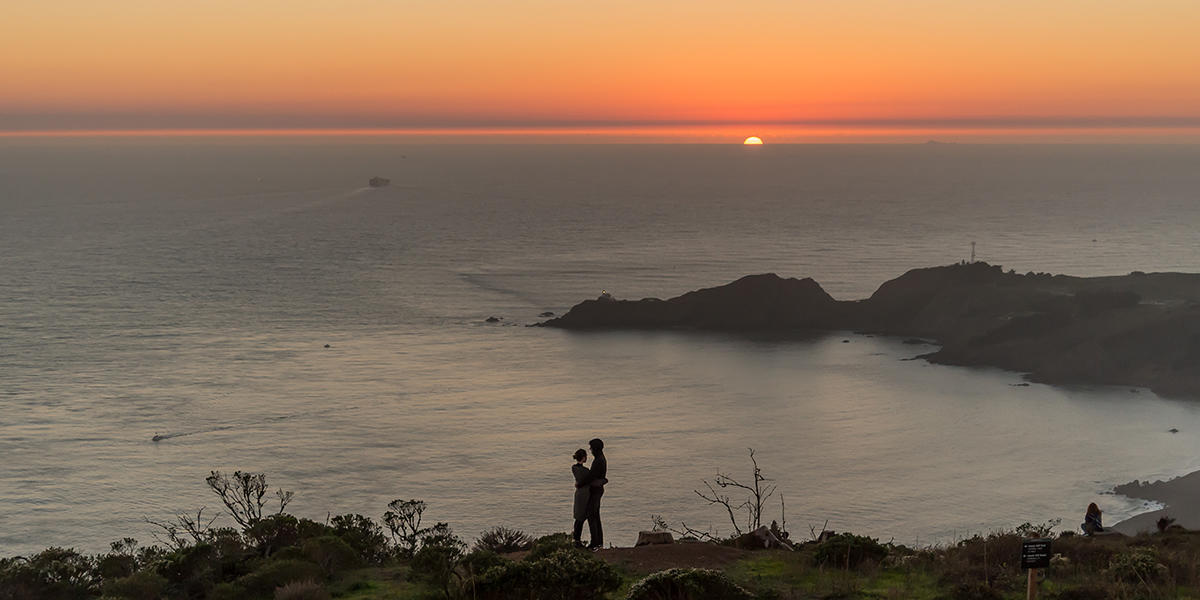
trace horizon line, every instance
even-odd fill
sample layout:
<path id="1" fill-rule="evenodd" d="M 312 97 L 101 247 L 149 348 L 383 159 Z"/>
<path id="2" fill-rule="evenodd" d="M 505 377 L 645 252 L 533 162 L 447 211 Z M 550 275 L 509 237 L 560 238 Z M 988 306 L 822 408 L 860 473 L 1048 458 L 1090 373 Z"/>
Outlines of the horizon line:
<path id="1" fill-rule="evenodd" d="M 734 143 L 750 135 L 762 137 L 769 143 L 919 143 L 925 141 L 967 141 L 991 138 L 1003 141 L 1033 140 L 1067 142 L 1108 137 L 1116 143 L 1144 141 L 1151 137 L 1161 141 L 1194 143 L 1200 141 L 1200 118 L 1195 125 L 1107 126 L 973 127 L 969 126 L 949 127 L 908 126 L 874 127 L 818 127 L 762 123 L 716 123 L 689 125 L 540 126 L 536 127 L 499 126 L 495 127 L 417 127 L 399 128 L 377 127 L 316 127 L 298 128 L 276 127 L 110 128 L 83 129 L 0 130 L 0 139 L 35 138 L 131 138 L 308 137 L 409 137 L 446 140 L 454 138 L 485 139 L 516 138 L 551 140 L 558 138 L 591 138 L 597 141 L 620 139 L 643 142 L 667 141 L 702 143 Z"/>

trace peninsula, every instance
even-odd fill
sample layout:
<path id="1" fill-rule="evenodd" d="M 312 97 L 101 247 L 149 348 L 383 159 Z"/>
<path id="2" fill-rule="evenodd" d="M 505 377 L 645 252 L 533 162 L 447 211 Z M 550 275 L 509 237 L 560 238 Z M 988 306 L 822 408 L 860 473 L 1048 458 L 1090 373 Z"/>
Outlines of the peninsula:
<path id="1" fill-rule="evenodd" d="M 693 291 L 671 299 L 616 300 L 607 295 L 577 304 L 566 314 L 538 325 L 575 330 L 635 329 L 685 329 L 739 332 L 846 330 L 934 341 L 941 348 L 921 357 L 940 364 L 997 367 L 1026 373 L 1032 381 L 1061 384 L 1098 384 L 1148 388 L 1163 396 L 1200 397 L 1200 274 L 1136 272 L 1121 276 L 1085 277 L 1004 271 L 1000 266 L 977 262 L 915 269 L 882 284 L 867 300 L 836 301 L 813 279 L 782 278 L 774 274 L 751 275 L 722 286 Z"/>

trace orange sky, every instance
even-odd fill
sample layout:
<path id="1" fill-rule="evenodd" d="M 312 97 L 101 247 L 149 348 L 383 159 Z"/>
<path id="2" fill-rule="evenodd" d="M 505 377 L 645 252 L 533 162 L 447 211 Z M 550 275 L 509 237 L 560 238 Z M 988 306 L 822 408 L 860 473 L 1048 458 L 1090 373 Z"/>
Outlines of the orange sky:
<path id="1" fill-rule="evenodd" d="M 338 1 L 8 0 L 0 5 L 0 130 L 251 128 L 422 128 L 769 123 L 829 127 L 1081 128 L 1098 127 L 1172 129 L 1200 127 L 1200 2 L 1168 0 L 1155 2 L 899 0 L 575 1 L 342 0 Z"/>

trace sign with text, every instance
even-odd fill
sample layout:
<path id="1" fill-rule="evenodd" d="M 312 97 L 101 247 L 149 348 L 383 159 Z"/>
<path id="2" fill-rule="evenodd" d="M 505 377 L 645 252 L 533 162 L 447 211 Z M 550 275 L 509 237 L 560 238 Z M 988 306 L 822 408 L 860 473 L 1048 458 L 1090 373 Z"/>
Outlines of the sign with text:
<path id="1" fill-rule="evenodd" d="M 1022 545 L 1021 558 L 1021 569 L 1040 569 L 1049 567 L 1051 555 L 1051 539 L 1046 538 L 1025 540 Z"/>

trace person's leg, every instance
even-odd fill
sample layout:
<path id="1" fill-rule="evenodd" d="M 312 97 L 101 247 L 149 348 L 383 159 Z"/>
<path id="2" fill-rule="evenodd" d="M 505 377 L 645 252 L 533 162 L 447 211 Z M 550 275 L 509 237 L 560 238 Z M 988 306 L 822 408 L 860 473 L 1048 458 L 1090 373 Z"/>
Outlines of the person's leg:
<path id="1" fill-rule="evenodd" d="M 588 521 L 591 538 L 589 543 L 589 547 L 598 548 L 603 546 L 603 536 L 600 515 L 600 510 L 601 498 L 603 494 L 603 488 L 597 487 L 592 490 L 589 500 Z"/>
<path id="2" fill-rule="evenodd" d="M 582 531 L 583 526 L 586 519 L 575 519 L 573 529 L 573 538 L 576 544 L 580 544 Z"/>

